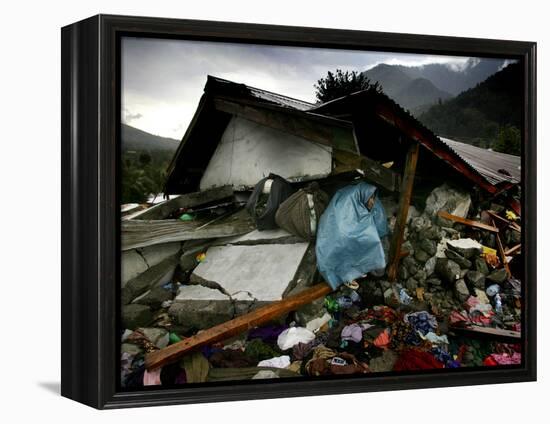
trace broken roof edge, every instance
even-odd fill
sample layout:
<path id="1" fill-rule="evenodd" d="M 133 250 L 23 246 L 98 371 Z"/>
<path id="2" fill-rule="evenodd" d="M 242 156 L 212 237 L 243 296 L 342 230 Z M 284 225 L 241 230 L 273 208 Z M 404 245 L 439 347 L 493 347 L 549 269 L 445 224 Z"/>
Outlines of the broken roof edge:
<path id="1" fill-rule="evenodd" d="M 167 179 L 163 190 L 168 194 L 177 192 L 169 187 L 172 176 L 181 154 L 193 132 L 195 126 L 200 117 L 206 103 L 219 98 L 288 114 L 298 115 L 302 118 L 316 120 L 328 125 L 350 128 L 354 132 L 354 122 L 337 118 L 324 111 L 332 106 L 350 99 L 367 98 L 374 102 L 376 115 L 406 134 L 405 127 L 409 128 L 409 138 L 421 144 L 437 157 L 447 163 L 458 172 L 490 194 L 494 195 L 501 192 L 503 187 L 509 186 L 491 180 L 423 124 L 408 111 L 402 107 L 386 94 L 371 88 L 355 92 L 321 104 L 317 105 L 243 84 L 208 75 L 199 104 L 191 122 L 167 170 Z"/>
<path id="2" fill-rule="evenodd" d="M 521 156 L 512 155 L 483 148 L 446 137 L 439 136 L 437 137 L 465 161 L 469 163 L 489 181 L 496 186 L 502 186 L 508 183 L 513 185 L 521 183 Z M 490 158 L 497 162 L 491 163 Z M 502 160 L 497 164 L 498 159 Z M 503 169 L 506 173 L 502 173 Z"/>
<path id="3" fill-rule="evenodd" d="M 315 106 L 315 104 L 299 99 L 262 89 L 247 85 L 243 83 L 239 83 L 211 75 L 207 75 L 207 81 L 204 88 L 204 93 L 215 87 L 222 87 L 222 84 L 238 89 L 245 89 L 250 95 L 274 103 L 278 103 L 268 99 L 270 96 L 280 100 L 279 105 L 283 107 L 298 109 L 295 107 L 300 104 L 301 108 L 297 110 L 303 110 L 310 109 Z M 265 97 L 260 96 L 263 93 Z"/>
<path id="4" fill-rule="evenodd" d="M 163 188 L 165 195 L 186 193 L 186 191 L 181 191 L 182 183 L 175 180 L 174 173 L 178 168 L 178 164 L 189 143 L 193 138 L 197 126 L 204 119 L 204 115 L 213 111 L 222 112 L 228 116 L 238 116 L 240 115 L 219 107 L 217 102 L 222 101 L 255 108 L 270 112 L 278 113 L 297 118 L 320 123 L 325 128 L 339 128 L 349 132 L 349 139 L 354 141 L 354 127 L 352 122 L 334 117 L 310 112 L 279 104 L 268 99 L 257 98 L 249 93 L 249 86 L 214 77 L 209 75 L 199 102 L 192 119 L 174 154 L 170 163 L 166 169 L 166 181 Z M 326 141 L 321 142 L 314 137 L 309 137 L 284 128 L 271 126 L 271 128 L 293 135 L 297 135 L 314 144 L 327 144 L 332 146 L 331 142 Z M 228 89 L 218 89 L 220 84 L 227 84 Z M 266 127 L 270 127 L 270 125 L 263 123 Z"/>
<path id="5" fill-rule="evenodd" d="M 169 165 L 166 170 L 166 181 L 163 190 L 165 194 L 171 194 L 166 191 L 169 179 L 176 166 L 180 153 L 191 134 L 207 101 L 207 97 L 206 93 L 202 94 L 192 119 L 187 128 L 175 152 Z"/>
<path id="6" fill-rule="evenodd" d="M 397 123 L 395 118 L 404 121 L 403 124 L 414 128 L 420 137 L 409 137 L 414 141 L 418 142 L 433 153 L 437 157 L 450 164 L 453 168 L 492 195 L 502 192 L 502 186 L 496 184 L 491 181 L 474 167 L 468 160 L 464 158 L 410 113 L 385 93 L 369 88 L 369 89 L 358 91 L 332 100 L 319 105 L 313 109 L 319 113 L 337 104 L 350 100 L 365 98 L 374 102 L 379 108 L 385 106 L 389 112 L 393 115 L 393 118 L 386 116 L 379 110 L 376 112 L 377 116 L 392 125 L 403 131 Z M 442 148 L 446 152 L 440 152 L 438 148 Z M 452 157 L 446 157 L 449 153 Z"/>

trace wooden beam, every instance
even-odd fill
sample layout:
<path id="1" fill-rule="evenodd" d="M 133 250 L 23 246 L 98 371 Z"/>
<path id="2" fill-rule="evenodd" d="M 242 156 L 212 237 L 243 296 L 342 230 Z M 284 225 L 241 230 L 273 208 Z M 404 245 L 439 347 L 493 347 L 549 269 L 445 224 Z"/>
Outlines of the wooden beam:
<path id="1" fill-rule="evenodd" d="M 405 168 L 402 181 L 397 216 L 389 252 L 390 263 L 388 269 L 388 278 L 391 282 L 395 281 L 397 274 L 397 269 L 399 264 L 401 247 L 403 241 L 409 207 L 411 199 L 419 150 L 419 143 L 413 143 L 409 148 L 407 154 Z"/>
<path id="2" fill-rule="evenodd" d="M 227 198 L 232 197 L 234 193 L 231 186 L 223 186 L 198 192 L 189 193 L 178 196 L 174 198 L 158 204 L 130 216 L 126 219 L 143 220 L 163 220 L 176 210 L 183 208 L 191 208 Z"/>
<path id="3" fill-rule="evenodd" d="M 440 217 L 465 225 L 475 228 L 488 231 L 495 233 L 498 233 L 499 231 L 497 227 L 484 224 L 478 221 L 471 220 L 460 217 L 449 213 L 442 210 L 437 213 Z"/>
<path id="4" fill-rule="evenodd" d="M 216 222 L 193 221 L 185 222 L 178 220 L 130 220 L 122 221 L 121 226 L 121 249 L 125 250 L 163 243 L 190 240 L 219 238 L 245 234 L 255 229 L 256 227 L 252 218 L 246 210 L 242 209 Z"/>
<path id="5" fill-rule="evenodd" d="M 295 295 L 259 308 L 247 314 L 242 315 L 227 322 L 218 325 L 160 350 L 147 354 L 145 360 L 145 365 L 147 369 L 154 369 L 175 362 L 184 355 L 203 346 L 224 340 L 266 323 L 328 294 L 332 291 L 331 287 L 325 283 L 320 283 Z"/>
<path id="6" fill-rule="evenodd" d="M 521 226 L 520 226 L 515 222 L 511 222 L 510 227 L 512 229 L 516 231 L 521 233 Z"/>
<path id="7" fill-rule="evenodd" d="M 497 214 L 495 211 L 491 210 L 486 210 L 486 211 L 492 218 L 496 219 L 504 224 L 508 226 L 509 225 L 511 224 L 511 221 Z"/>
<path id="8" fill-rule="evenodd" d="M 333 156 L 335 167 L 332 173 L 333 175 L 359 170 L 363 172 L 365 178 L 375 184 L 393 192 L 399 190 L 400 186 L 401 178 L 398 174 L 373 160 L 364 156 L 337 149 L 333 149 Z"/>
<path id="9" fill-rule="evenodd" d="M 494 194 L 498 192 L 497 188 L 466 164 L 466 162 L 455 154 L 449 149 L 444 147 L 437 137 L 427 129 L 415 122 L 413 118 L 396 113 L 394 108 L 386 104 L 380 103 L 375 106 L 375 112 L 377 116 L 398 129 L 405 134 L 411 139 L 422 144 L 426 148 L 439 158 L 443 160 L 461 174 L 465 176 L 489 193 Z"/>
<path id="10" fill-rule="evenodd" d="M 267 107 L 261 107 L 257 105 L 252 105 L 220 98 L 215 98 L 214 101 L 215 108 L 220 111 L 244 118 L 251 121 L 268 127 L 304 138 L 310 141 L 330 146 L 343 148 L 355 152 L 355 142 L 353 134 L 353 128 L 350 123 L 343 124 L 343 121 L 335 120 L 333 124 L 326 122 L 329 118 L 321 117 L 314 115 L 310 117 L 302 116 L 298 116 L 290 111 L 280 110 L 273 110 Z"/>
<path id="11" fill-rule="evenodd" d="M 507 219 L 499 215 L 495 212 L 491 210 L 487 210 L 486 212 L 493 218 L 497 219 L 505 225 L 514 230 L 518 232 L 521 232 L 521 227 L 515 222 Z"/>
<path id="12" fill-rule="evenodd" d="M 496 234 L 496 238 L 497 248 L 502 263 L 507 273 L 508 277 L 512 277 L 511 272 L 507 261 L 506 256 L 502 242 L 500 237 L 499 234 Z M 495 224 L 494 220 L 493 219 L 492 222 L 494 226 Z"/>
<path id="13" fill-rule="evenodd" d="M 508 256 L 509 256 L 521 250 L 521 243 L 520 243 L 509 249 L 505 251 L 505 255 Z"/>
<path id="14" fill-rule="evenodd" d="M 489 338 L 506 343 L 517 343 L 521 341 L 521 333 L 516 331 L 494 328 L 489 327 L 471 326 L 462 327 L 458 326 L 450 326 L 451 330 L 467 334 L 468 336 L 472 336 L 480 338 Z"/>

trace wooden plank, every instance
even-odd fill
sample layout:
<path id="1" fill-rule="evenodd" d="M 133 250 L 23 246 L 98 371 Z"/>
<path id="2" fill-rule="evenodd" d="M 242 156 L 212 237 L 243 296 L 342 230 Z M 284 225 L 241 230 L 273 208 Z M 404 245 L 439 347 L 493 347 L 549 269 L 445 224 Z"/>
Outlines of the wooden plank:
<path id="1" fill-rule="evenodd" d="M 521 225 L 520 227 L 517 223 L 513 222 L 510 224 L 510 228 L 516 231 L 521 233 Z"/>
<path id="2" fill-rule="evenodd" d="M 487 210 L 486 212 L 493 218 L 497 219 L 498 220 L 510 228 L 518 232 L 521 232 L 521 227 L 515 222 L 509 220 L 499 215 L 495 212 L 491 210 Z"/>
<path id="3" fill-rule="evenodd" d="M 521 341 L 521 333 L 516 331 L 488 327 L 472 326 L 461 327 L 459 326 L 450 326 L 451 329 L 455 331 L 464 333 L 470 336 L 495 339 L 495 340 L 507 343 L 517 343 Z"/>
<path id="4" fill-rule="evenodd" d="M 505 251 L 505 255 L 508 256 L 512 255 L 521 250 L 521 243 Z"/>
<path id="5" fill-rule="evenodd" d="M 224 186 L 202 191 L 184 194 L 153 206 L 139 213 L 132 215 L 130 219 L 137 220 L 161 220 L 166 218 L 173 212 L 181 208 L 190 208 L 221 200 L 233 196 L 234 192 L 231 186 Z"/>
<path id="6" fill-rule="evenodd" d="M 350 172 L 357 170 L 362 171 L 365 178 L 375 184 L 393 192 L 399 190 L 400 186 L 401 178 L 397 173 L 379 164 L 375 161 L 362 155 L 355 154 L 345 151 L 335 149 L 333 152 L 333 158 L 335 163 L 335 167 L 331 174 L 335 175 Z"/>
<path id="7" fill-rule="evenodd" d="M 511 224 L 511 221 L 497 214 L 495 211 L 491 210 L 486 210 L 486 211 L 492 218 L 496 219 L 507 226 Z"/>
<path id="8" fill-rule="evenodd" d="M 325 283 L 320 283 L 295 295 L 259 308 L 247 314 L 242 315 L 227 322 L 218 325 L 160 350 L 147 354 L 145 360 L 146 369 L 154 369 L 175 362 L 184 355 L 203 346 L 224 340 L 266 323 L 280 316 L 297 309 L 302 306 L 308 304 L 317 299 L 328 294 L 332 291 L 331 287 Z"/>
<path id="9" fill-rule="evenodd" d="M 375 111 L 376 115 L 405 134 L 411 139 L 420 143 L 438 157 L 443 160 L 461 174 L 465 176 L 489 193 L 493 194 L 497 193 L 498 188 L 491 184 L 483 177 L 467 165 L 468 164 L 449 149 L 443 146 L 441 141 L 432 133 L 427 129 L 423 127 L 412 118 L 406 115 L 396 113 L 395 108 L 388 104 L 378 103 L 375 107 Z"/>
<path id="10" fill-rule="evenodd" d="M 407 154 L 405 167 L 402 182 L 397 217 L 391 242 L 389 254 L 390 262 L 388 269 L 388 278 L 391 282 L 395 281 L 400 258 L 401 244 L 402 246 L 408 212 L 411 199 L 419 150 L 419 143 L 413 143 L 409 148 Z"/>
<path id="11" fill-rule="evenodd" d="M 511 273 L 506 256 L 502 242 L 499 234 L 496 234 L 497 250 L 498 250 L 501 261 L 507 273 L 508 277 L 512 277 Z M 494 226 L 495 224 L 494 220 L 493 219 L 492 222 Z"/>
<path id="12" fill-rule="evenodd" d="M 206 226 L 204 221 L 195 221 L 185 222 L 178 220 L 132 220 L 122 221 L 121 226 L 121 246 L 122 250 L 126 250 L 163 243 L 190 240 L 219 238 L 245 234 L 255 229 L 256 227 L 252 218 L 243 208 L 230 216 L 226 217 L 222 220 L 214 222 L 212 221 Z"/>
<path id="13" fill-rule="evenodd" d="M 442 210 L 438 212 L 439 216 L 445 219 L 451 220 L 455 222 L 475 228 L 488 231 L 495 233 L 498 233 L 499 231 L 497 227 L 484 224 L 478 221 L 471 220 L 460 217 L 449 213 Z M 494 225 L 494 220 L 493 223 Z"/>

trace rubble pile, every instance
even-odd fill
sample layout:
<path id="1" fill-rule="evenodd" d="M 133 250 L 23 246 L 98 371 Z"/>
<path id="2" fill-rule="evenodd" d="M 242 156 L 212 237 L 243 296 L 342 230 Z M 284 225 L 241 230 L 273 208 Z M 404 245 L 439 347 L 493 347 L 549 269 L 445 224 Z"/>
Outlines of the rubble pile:
<path id="1" fill-rule="evenodd" d="M 185 339 L 271 302 L 298 293 L 321 281 L 315 254 L 315 241 L 303 240 L 281 229 L 250 232 L 244 235 L 219 239 L 186 241 L 124 252 L 133 265 L 123 272 L 122 307 L 121 383 L 126 388 L 159 385 L 167 387 L 190 383 L 251 379 L 271 379 L 467 367 L 521 364 L 521 283 L 513 274 L 520 275 L 521 235 L 518 216 L 501 204 L 474 204 L 468 193 L 444 185 L 434 189 L 425 200 L 423 208 L 410 206 L 396 281 L 391 283 L 385 273 L 373 272 L 356 279 L 356 285 L 342 284 L 329 294 L 261 326 L 220 342 L 212 343 L 182 357 L 179 361 L 154 369 L 145 369 L 145 355 Z M 396 202 L 391 198 L 380 198 L 387 215 L 390 234 L 394 230 Z M 387 256 L 389 243 L 386 237 L 382 242 Z"/>

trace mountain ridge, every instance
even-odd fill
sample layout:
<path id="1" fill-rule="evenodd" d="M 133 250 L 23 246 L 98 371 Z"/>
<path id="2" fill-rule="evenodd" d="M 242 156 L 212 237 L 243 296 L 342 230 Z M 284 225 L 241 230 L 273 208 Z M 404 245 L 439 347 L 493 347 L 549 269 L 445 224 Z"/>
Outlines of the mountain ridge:
<path id="1" fill-rule="evenodd" d="M 432 106 L 418 117 L 421 122 L 438 134 L 452 138 L 460 139 L 475 145 L 483 147 L 493 147 L 501 130 L 506 127 L 521 128 L 521 110 L 523 90 L 521 66 L 517 63 L 512 63 L 475 86 L 453 98 L 441 103 Z"/>
<path id="2" fill-rule="evenodd" d="M 163 151 L 172 152 L 176 150 L 180 141 L 175 139 L 154 135 L 147 132 L 123 123 L 121 125 L 121 137 L 123 150 L 127 151 L 131 150 L 142 151 Z"/>
<path id="3" fill-rule="evenodd" d="M 418 115 L 426 110 L 432 105 L 453 97 L 483 81 L 496 72 L 506 64 L 505 60 L 483 59 L 470 58 L 466 63 L 460 66 L 455 66 L 447 64 L 435 63 L 417 66 L 393 65 L 381 63 L 363 73 L 373 82 L 378 81 L 381 85 L 384 92 L 402 106 L 410 110 L 413 114 Z M 424 90 L 415 87 L 421 79 L 424 84 Z M 425 80 L 429 81 L 432 84 L 426 84 Z"/>

